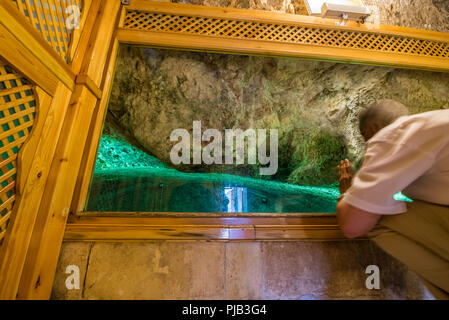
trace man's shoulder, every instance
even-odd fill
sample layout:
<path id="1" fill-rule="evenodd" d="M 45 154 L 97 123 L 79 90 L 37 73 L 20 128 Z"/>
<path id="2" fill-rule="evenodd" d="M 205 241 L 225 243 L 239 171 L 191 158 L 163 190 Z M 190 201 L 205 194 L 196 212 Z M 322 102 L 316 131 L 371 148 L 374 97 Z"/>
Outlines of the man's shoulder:
<path id="1" fill-rule="evenodd" d="M 408 116 L 402 117 L 398 119 L 407 122 L 407 121 L 412 122 L 421 122 L 430 125 L 449 124 L 449 109 L 443 109 L 441 110 L 436 110 L 419 113 Z"/>
<path id="2" fill-rule="evenodd" d="M 368 143 L 371 144 L 381 142 L 403 143 L 410 139 L 417 140 L 425 139 L 429 137 L 437 138 L 440 133 L 442 134 L 449 131 L 449 110 L 436 110 L 416 114 L 408 116 L 401 117 L 388 126 L 379 131 Z"/>

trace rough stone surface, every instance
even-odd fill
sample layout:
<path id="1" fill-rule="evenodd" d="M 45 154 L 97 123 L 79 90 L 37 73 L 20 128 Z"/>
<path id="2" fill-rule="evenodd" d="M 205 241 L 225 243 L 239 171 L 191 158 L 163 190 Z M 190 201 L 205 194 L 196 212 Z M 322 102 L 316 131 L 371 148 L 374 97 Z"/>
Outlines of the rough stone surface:
<path id="1" fill-rule="evenodd" d="M 279 129 L 280 169 L 274 179 L 297 184 L 328 184 L 336 181 L 335 161 L 347 156 L 354 160 L 360 158 L 363 149 L 356 123 L 358 112 L 368 103 L 381 98 L 393 98 L 409 106 L 412 113 L 449 107 L 449 75 L 445 74 L 355 65 L 314 62 L 296 59 L 240 56 L 133 48 L 126 47 L 121 50 L 109 109 L 119 118 L 119 122 L 148 152 L 166 163 L 170 163 L 169 153 L 174 143 L 169 141 L 170 132 L 176 128 L 191 129 L 193 120 L 201 120 L 204 128 L 228 129 L 249 128 Z M 364 4 L 371 9 L 372 15 L 368 22 L 387 24 L 449 32 L 449 15 L 448 2 L 443 0 L 365 0 Z M 308 14 L 303 0 L 172 0 L 172 2 L 209 6 L 254 9 L 296 14 Z M 257 175 L 257 166 L 188 166 L 176 166 L 182 171 L 238 173 L 253 176 Z"/>
<path id="2" fill-rule="evenodd" d="M 425 294 L 420 285 L 419 281 L 414 274 L 410 273 L 405 266 L 392 259 L 369 242 L 322 243 L 318 245 L 314 243 L 299 243 L 291 242 L 279 243 L 265 243 L 263 252 L 265 284 L 265 298 L 270 299 L 402 299 L 422 299 Z M 366 288 L 365 283 L 367 275 L 365 271 L 368 265 L 376 265 L 380 268 L 381 290 L 370 290 Z"/>
<path id="3" fill-rule="evenodd" d="M 84 285 L 83 281 L 86 276 L 86 272 L 89 261 L 90 251 L 93 245 L 92 243 L 82 242 L 65 242 L 62 246 L 59 259 L 51 298 L 59 300 L 59 299 L 76 300 L 83 298 L 82 289 Z M 70 265 L 79 267 L 80 275 L 80 290 L 68 290 L 66 286 L 66 279 L 71 275 L 66 273 L 67 266 L 72 266 Z"/>
<path id="4" fill-rule="evenodd" d="M 170 152 L 175 142 L 170 142 L 170 134 L 174 129 L 183 128 L 192 131 L 193 121 L 201 121 L 203 130 L 214 127 L 224 133 L 224 129 L 279 129 L 279 170 L 275 179 L 286 182 L 312 185 L 329 184 L 337 180 L 335 165 L 341 158 L 359 159 L 362 154 L 363 145 L 358 129 L 357 118 L 361 109 L 369 103 L 382 98 L 392 98 L 405 104 L 413 113 L 449 107 L 449 74 L 369 66 L 309 61 L 298 59 L 274 57 L 244 56 L 127 47 L 123 47 L 119 56 L 116 76 L 109 108 L 116 116 L 120 124 L 130 132 L 147 151 L 165 163 L 170 164 Z M 182 171 L 213 172 L 240 171 L 246 175 L 255 176 L 259 170 L 253 166 L 198 166 L 186 165 L 175 167 Z"/>
<path id="5" fill-rule="evenodd" d="M 107 243 L 80 244 L 76 243 L 65 243 L 62 250 L 53 290 L 52 299 L 428 299 L 432 298 L 423 286 L 418 278 L 403 265 L 382 252 L 369 241 L 349 241 L 347 242 L 254 242 L 250 243 L 242 242 L 231 243 L 185 242 Z M 65 286 L 66 275 L 64 271 L 68 264 L 79 265 L 81 270 L 88 262 L 87 272 L 81 271 L 81 290 L 67 290 Z M 364 284 L 368 275 L 364 272 L 369 265 L 377 265 L 380 270 L 380 290 L 368 290 Z"/>
<path id="6" fill-rule="evenodd" d="M 305 4 L 303 0 L 173 0 L 168 2 L 201 5 L 207 6 L 222 7 L 230 7 L 244 9 L 251 9 L 264 10 L 284 13 L 297 14 L 302 14 L 307 15 L 307 10 Z"/>
<path id="7" fill-rule="evenodd" d="M 363 0 L 364 4 L 371 9 L 372 15 L 369 21 L 388 25 L 392 25 L 445 32 L 449 32 L 449 2 L 446 0 Z"/>
<path id="8" fill-rule="evenodd" d="M 230 299 L 244 300 L 251 299 L 263 299 L 263 271 L 262 267 L 263 263 L 262 258 L 262 248 L 263 244 L 259 242 L 244 242 L 242 243 L 228 243 L 226 246 L 226 256 L 225 267 L 226 277 L 226 297 Z"/>
<path id="9" fill-rule="evenodd" d="M 223 299 L 225 294 L 224 287 L 224 243 L 176 243 L 160 242 L 158 243 L 117 243 L 113 244 L 107 243 L 97 243 L 93 246 L 88 271 L 85 282 L 84 295 L 85 299 L 182 299 L 187 296 L 193 299 Z"/>

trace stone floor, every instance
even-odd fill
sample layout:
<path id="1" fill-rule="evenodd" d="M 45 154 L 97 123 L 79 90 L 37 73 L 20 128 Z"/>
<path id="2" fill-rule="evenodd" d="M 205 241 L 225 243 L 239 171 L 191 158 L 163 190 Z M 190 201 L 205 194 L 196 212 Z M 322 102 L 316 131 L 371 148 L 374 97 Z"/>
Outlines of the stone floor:
<path id="1" fill-rule="evenodd" d="M 52 295 L 52 299 L 433 299 L 423 286 L 417 276 L 400 263 L 385 254 L 369 241 L 349 241 L 345 242 L 156 242 L 99 243 L 65 242 L 62 248 Z M 380 270 L 380 289 L 366 289 L 365 282 L 368 276 L 365 272 L 368 265 L 377 265 Z M 66 268 L 70 265 L 77 265 L 80 271 L 80 288 L 68 290 L 66 286 Z"/>

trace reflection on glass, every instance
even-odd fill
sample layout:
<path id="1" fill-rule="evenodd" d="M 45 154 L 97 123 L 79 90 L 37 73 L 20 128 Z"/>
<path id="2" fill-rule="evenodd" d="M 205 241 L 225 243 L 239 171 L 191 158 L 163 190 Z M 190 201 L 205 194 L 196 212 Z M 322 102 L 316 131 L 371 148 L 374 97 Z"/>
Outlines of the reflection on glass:
<path id="1" fill-rule="evenodd" d="M 239 187 L 226 187 L 225 186 L 224 191 L 225 196 L 228 201 L 226 212 L 229 213 L 242 212 L 246 212 L 247 210 L 247 188 Z"/>
<path id="2" fill-rule="evenodd" d="M 332 212 L 335 208 L 338 189 L 334 187 L 319 187 L 299 186 L 232 175 L 191 173 L 184 173 L 168 168 L 143 167 L 137 168 L 100 170 L 96 172 L 90 192 L 96 196 L 89 198 L 87 211 L 158 212 L 197 212 L 224 213 L 251 212 L 261 213 L 324 212 Z"/>

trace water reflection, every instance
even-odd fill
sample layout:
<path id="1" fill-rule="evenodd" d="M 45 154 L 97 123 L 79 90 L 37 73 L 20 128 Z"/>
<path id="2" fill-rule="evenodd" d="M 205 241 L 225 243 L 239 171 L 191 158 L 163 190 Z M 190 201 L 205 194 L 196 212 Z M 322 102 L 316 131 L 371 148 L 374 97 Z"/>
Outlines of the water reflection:
<path id="1" fill-rule="evenodd" d="M 227 198 L 229 202 L 228 203 L 226 212 L 228 213 L 241 212 L 247 212 L 247 188 L 241 187 L 225 187 L 224 190 L 225 197 Z"/>
<path id="2" fill-rule="evenodd" d="M 92 183 L 89 200 L 87 207 L 87 211 L 137 212 L 205 212 L 228 213 L 282 213 L 303 212 L 307 213 L 320 212 L 335 212 L 336 200 L 339 193 L 337 187 L 320 187 L 298 186 L 284 183 L 220 174 L 189 174 L 176 171 L 172 174 L 167 174 L 167 170 L 156 172 L 145 169 L 129 169 L 125 170 L 106 170 L 102 172 L 96 172 Z"/>

